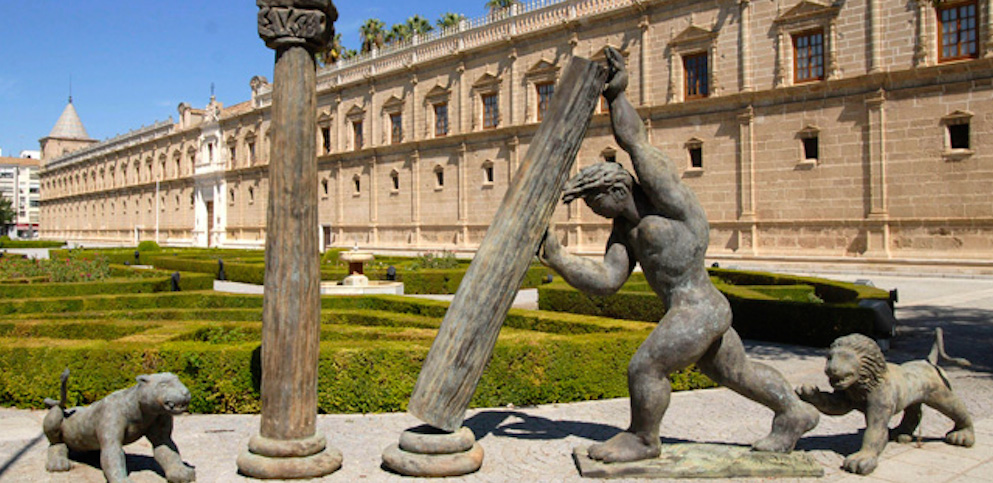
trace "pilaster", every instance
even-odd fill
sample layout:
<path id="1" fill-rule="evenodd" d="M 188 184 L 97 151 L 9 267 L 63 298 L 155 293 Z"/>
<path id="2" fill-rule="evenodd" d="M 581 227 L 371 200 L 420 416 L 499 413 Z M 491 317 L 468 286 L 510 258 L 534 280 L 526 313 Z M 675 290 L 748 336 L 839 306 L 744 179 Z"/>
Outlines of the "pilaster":
<path id="1" fill-rule="evenodd" d="M 738 89 L 744 92 L 752 90 L 752 4 L 751 0 L 738 0 L 738 7 L 740 11 L 738 23 Z"/>
<path id="2" fill-rule="evenodd" d="M 739 208 L 738 217 L 739 224 L 737 245 L 739 250 L 753 255 L 757 253 L 757 232 L 755 208 L 755 184 L 754 175 L 755 171 L 754 162 L 755 157 L 754 134 L 754 108 L 749 106 L 737 116 L 739 127 L 738 154 L 738 173 L 737 180 L 738 204 Z"/>
<path id="3" fill-rule="evenodd" d="M 886 152 L 885 148 L 886 136 L 886 92 L 883 88 L 868 96 L 865 101 L 868 125 L 868 178 L 867 183 L 869 190 L 869 202 L 866 229 L 866 257 L 890 258 L 889 239 L 888 208 L 886 168 Z"/>

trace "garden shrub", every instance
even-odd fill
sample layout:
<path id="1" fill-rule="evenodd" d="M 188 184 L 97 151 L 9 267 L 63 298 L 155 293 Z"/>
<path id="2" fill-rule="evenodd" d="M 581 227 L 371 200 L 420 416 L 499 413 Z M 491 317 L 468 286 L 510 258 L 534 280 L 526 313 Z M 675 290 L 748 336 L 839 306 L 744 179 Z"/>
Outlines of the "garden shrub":
<path id="1" fill-rule="evenodd" d="M 162 249 L 156 241 L 147 240 L 139 243 L 136 249 L 140 252 L 144 252 L 159 251 Z"/>
<path id="2" fill-rule="evenodd" d="M 875 333 L 875 312 L 858 306 L 859 299 L 888 299 L 888 292 L 875 288 L 811 277 L 795 277 L 786 275 L 721 269 L 709 269 L 714 285 L 728 298 L 733 314 L 733 325 L 742 337 L 762 340 L 825 347 L 838 337 L 852 333 L 860 333 L 871 336 L 883 336 Z M 630 320 L 657 321 L 666 313 L 661 299 L 645 284 L 643 273 L 635 273 L 618 293 L 605 297 L 592 296 L 579 292 L 564 282 L 559 281 L 539 287 L 539 310 L 560 311 Z"/>
<path id="3" fill-rule="evenodd" d="M 60 241 L 38 240 L 12 240 L 8 238 L 6 239 L 0 239 L 0 249 L 40 248 L 56 248 L 64 246 L 66 242 Z"/>
<path id="4" fill-rule="evenodd" d="M 58 395 L 58 374 L 67 366 L 74 372 L 68 388 L 71 404 L 88 404 L 118 389 L 132 385 L 136 374 L 166 371 L 175 372 L 192 392 L 191 412 L 259 412 L 261 296 L 192 292 L 79 296 L 54 299 L 0 299 L 0 313 L 8 313 L 0 329 L 0 404 L 39 408 L 44 398 Z M 511 312 L 497 342 L 493 357 L 472 401 L 472 406 L 519 405 L 626 396 L 626 361 L 654 325 L 647 323 L 615 320 L 570 314 L 515 310 Z M 420 369 L 447 307 L 445 302 L 388 296 L 322 298 L 321 352 L 319 366 L 318 405 L 321 412 L 404 411 Z M 685 389 L 713 385 L 694 370 L 674 375 L 674 388 Z"/>

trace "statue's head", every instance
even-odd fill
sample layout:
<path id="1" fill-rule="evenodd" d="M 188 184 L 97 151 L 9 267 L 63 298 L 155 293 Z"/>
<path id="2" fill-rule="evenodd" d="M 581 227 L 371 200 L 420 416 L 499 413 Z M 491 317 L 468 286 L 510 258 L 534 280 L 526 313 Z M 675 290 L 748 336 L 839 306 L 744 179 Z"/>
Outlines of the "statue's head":
<path id="1" fill-rule="evenodd" d="M 593 211 L 599 215 L 608 218 L 615 218 L 621 215 L 625 209 L 632 201 L 633 176 L 617 162 L 600 162 L 584 168 L 566 183 L 562 200 L 567 204 L 578 198 L 582 198 Z"/>

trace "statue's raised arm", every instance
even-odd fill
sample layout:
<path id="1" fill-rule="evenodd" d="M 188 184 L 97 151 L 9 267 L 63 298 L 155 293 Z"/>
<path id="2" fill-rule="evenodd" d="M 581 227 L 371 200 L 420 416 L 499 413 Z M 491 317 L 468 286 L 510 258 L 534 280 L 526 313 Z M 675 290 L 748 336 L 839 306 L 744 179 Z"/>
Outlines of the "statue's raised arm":
<path id="1" fill-rule="evenodd" d="M 687 187 L 680 182 L 679 171 L 673 162 L 663 152 L 651 145 L 648 139 L 643 122 L 625 94 L 628 82 L 628 73 L 624 65 L 624 57 L 616 50 L 607 46 L 605 53 L 609 70 L 608 83 L 603 94 L 608 102 L 614 136 L 620 147 L 630 155 L 638 181 L 654 207 L 668 218 L 687 222 L 692 218 L 705 220 L 705 215 L 693 198 L 694 196 Z"/>

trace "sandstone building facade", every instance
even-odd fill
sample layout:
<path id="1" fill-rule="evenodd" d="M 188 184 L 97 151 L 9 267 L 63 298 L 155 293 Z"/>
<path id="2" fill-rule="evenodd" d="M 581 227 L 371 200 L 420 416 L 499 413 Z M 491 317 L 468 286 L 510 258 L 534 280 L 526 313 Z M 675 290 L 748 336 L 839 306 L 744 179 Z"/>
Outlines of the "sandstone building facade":
<path id="1" fill-rule="evenodd" d="M 499 17 L 484 18 L 323 69 L 318 74 L 318 143 L 320 224 L 324 244 L 401 250 L 470 249 L 478 246 L 536 130 L 559 73 L 573 55 L 602 60 L 605 45 L 623 52 L 632 76 L 627 94 L 646 120 L 650 140 L 673 159 L 707 211 L 712 226 L 710 255 L 734 257 L 860 257 L 868 259 L 988 259 L 993 250 L 993 154 L 993 0 L 946 1 L 935 7 L 930 0 L 703 0 L 532 0 Z M 161 122 L 63 155 L 46 148 L 42 185 L 42 231 L 45 238 L 124 242 L 153 239 L 167 245 L 262 246 L 265 234 L 271 88 L 263 77 L 255 77 L 250 101 L 226 108 L 213 101 L 202 110 L 181 104 L 178 122 Z M 556 228 L 571 251 L 601 251 L 611 225 L 578 203 L 556 209 Z M 606 113 L 595 115 L 575 169 L 606 159 L 629 163 L 612 138 Z"/>

